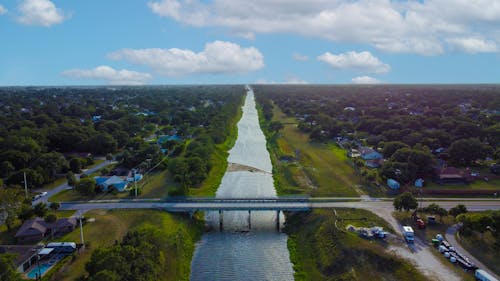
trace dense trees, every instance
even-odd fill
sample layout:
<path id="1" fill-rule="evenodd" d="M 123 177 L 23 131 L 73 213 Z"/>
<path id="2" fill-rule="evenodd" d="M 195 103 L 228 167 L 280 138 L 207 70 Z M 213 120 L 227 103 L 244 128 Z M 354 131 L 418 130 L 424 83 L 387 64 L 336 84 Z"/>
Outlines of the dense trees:
<path id="1" fill-rule="evenodd" d="M 177 135 L 180 139 L 168 145 L 169 154 L 173 156 L 182 154 L 186 140 L 206 135 L 210 142 L 216 144 L 224 142 L 229 133 L 231 120 L 236 114 L 241 103 L 244 90 L 242 86 L 225 86 L 185 87 L 121 87 L 107 88 L 103 87 L 77 88 L 0 88 L 0 121 L 3 125 L 0 129 L 0 177 L 7 179 L 7 184 L 23 184 L 23 176 L 26 171 L 28 188 L 41 186 L 68 172 L 79 173 L 83 167 L 90 164 L 83 154 L 105 155 L 122 151 L 122 165 L 131 168 L 141 165 L 147 167 L 147 163 L 157 163 L 164 156 L 157 144 L 146 140 L 149 135 L 156 134 Z M 196 160 L 191 160 L 191 165 L 197 165 Z M 199 156 L 204 162 L 206 158 Z M 210 143 L 202 141 L 203 145 Z"/>
<path id="2" fill-rule="evenodd" d="M 150 226 L 146 226 L 128 233 L 120 244 L 108 247 L 98 248 L 93 252 L 90 260 L 85 267 L 89 275 L 86 279 L 90 281 L 103 280 L 163 280 L 166 273 L 167 263 L 172 261 L 165 260 L 165 252 L 169 246 L 167 236 L 157 228 Z"/>
<path id="3" fill-rule="evenodd" d="M 0 256 L 0 272 L 1 280 L 4 281 L 19 281 L 23 280 L 20 274 L 15 267 L 14 261 L 15 259 L 15 255 L 1 253 Z"/>
<path id="4" fill-rule="evenodd" d="M 408 211 L 413 209 L 417 209 L 418 203 L 416 199 L 411 192 L 404 192 L 396 197 L 393 202 L 393 205 L 395 209 L 399 211 L 403 210 Z"/>

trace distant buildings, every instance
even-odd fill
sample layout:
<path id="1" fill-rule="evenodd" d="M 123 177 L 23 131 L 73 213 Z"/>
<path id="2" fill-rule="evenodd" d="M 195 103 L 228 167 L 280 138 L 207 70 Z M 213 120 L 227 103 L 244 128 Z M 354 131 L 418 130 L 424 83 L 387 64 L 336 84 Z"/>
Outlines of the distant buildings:
<path id="1" fill-rule="evenodd" d="M 36 242 L 40 241 L 48 235 L 59 235 L 73 231 L 77 224 L 77 220 L 73 217 L 68 218 L 62 218 L 53 223 L 47 223 L 44 219 L 40 218 L 36 218 L 25 221 L 16 233 L 15 237 L 19 243 L 27 243 Z"/>

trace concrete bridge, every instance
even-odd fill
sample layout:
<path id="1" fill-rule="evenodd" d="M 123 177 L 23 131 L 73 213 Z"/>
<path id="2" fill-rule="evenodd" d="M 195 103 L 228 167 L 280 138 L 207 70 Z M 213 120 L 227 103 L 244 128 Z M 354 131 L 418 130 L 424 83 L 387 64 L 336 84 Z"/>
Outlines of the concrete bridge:
<path id="1" fill-rule="evenodd" d="M 221 198 L 187 197 L 164 200 L 162 199 L 137 199 L 115 200 L 98 200 L 74 202 L 61 202 L 61 210 L 76 210 L 82 212 L 94 209 L 159 209 L 171 212 L 182 212 L 193 213 L 197 211 L 214 211 L 219 212 L 219 225 L 221 230 L 223 227 L 223 212 L 228 211 L 248 211 L 249 215 L 249 227 L 251 227 L 250 222 L 251 211 L 275 211 L 277 214 L 276 226 L 279 231 L 279 214 L 283 211 L 290 211 L 295 212 L 302 211 L 306 211 L 317 208 L 361 208 L 373 211 L 380 215 L 385 213 L 388 218 L 394 209 L 392 205 L 393 198 L 328 197 L 322 198 L 298 197 L 254 198 Z M 494 210 L 500 209 L 500 200 L 496 199 L 450 198 L 422 198 L 422 206 L 426 206 L 432 203 L 436 203 L 444 208 L 449 209 L 459 204 L 463 204 L 471 211 Z"/>

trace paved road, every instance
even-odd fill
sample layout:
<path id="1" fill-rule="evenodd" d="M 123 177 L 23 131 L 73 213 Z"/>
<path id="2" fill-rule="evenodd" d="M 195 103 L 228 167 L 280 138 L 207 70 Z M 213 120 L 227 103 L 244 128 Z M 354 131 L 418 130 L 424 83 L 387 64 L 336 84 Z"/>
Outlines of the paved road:
<path id="1" fill-rule="evenodd" d="M 478 260 L 471 254 L 464 249 L 456 239 L 455 233 L 457 232 L 459 228 L 458 224 L 453 225 L 453 226 L 448 228 L 445 235 L 446 239 L 456 250 L 457 251 L 467 256 L 475 265 L 484 270 L 499 280 L 500 280 L 500 277 L 485 265 Z"/>
<path id="2" fill-rule="evenodd" d="M 164 202 L 156 200 L 151 202 L 144 200 L 126 200 L 116 201 L 96 200 L 89 202 L 61 202 L 61 210 L 80 210 L 103 209 L 163 209 L 174 212 L 182 212 L 200 210 L 298 210 L 296 211 L 318 208 L 361 208 L 370 210 L 380 215 L 388 215 L 392 218 L 393 207 L 392 202 L 384 201 L 335 202 L 292 202 L 288 201 L 282 202 L 270 200 L 268 201 L 256 200 L 256 202 L 248 201 L 236 202 L 232 200 L 225 202 L 221 200 L 214 200 L 214 202 Z M 444 208 L 449 209 L 459 204 L 463 204 L 471 211 L 494 210 L 500 209 L 500 201 L 430 201 L 421 203 L 424 207 L 432 203 L 437 203 Z"/>
<path id="3" fill-rule="evenodd" d="M 70 187 L 66 181 L 62 184 L 50 190 L 39 190 L 40 192 L 45 191 L 47 192 L 47 195 L 40 198 L 32 202 L 33 206 L 39 203 L 44 202 L 42 203 L 47 203 L 50 198 L 51 197 L 60 192 Z M 105 160 L 105 161 L 98 164 L 90 169 L 84 170 L 82 174 L 91 174 L 109 165 L 116 163 L 116 162 L 108 160 Z M 77 175 L 77 178 L 79 178 L 79 175 Z"/>

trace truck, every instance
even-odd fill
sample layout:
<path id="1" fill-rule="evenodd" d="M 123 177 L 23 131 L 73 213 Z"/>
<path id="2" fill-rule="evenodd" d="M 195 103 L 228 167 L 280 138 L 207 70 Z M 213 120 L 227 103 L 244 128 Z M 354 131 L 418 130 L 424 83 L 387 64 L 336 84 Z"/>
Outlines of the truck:
<path id="1" fill-rule="evenodd" d="M 405 239 L 408 243 L 413 243 L 414 241 L 414 231 L 412 227 L 410 226 L 403 226 L 403 235 Z"/>
<path id="2" fill-rule="evenodd" d="M 490 274 L 485 271 L 481 269 L 477 269 L 475 272 L 475 276 L 476 280 L 485 281 L 498 281 L 498 279 L 497 279 Z"/>

